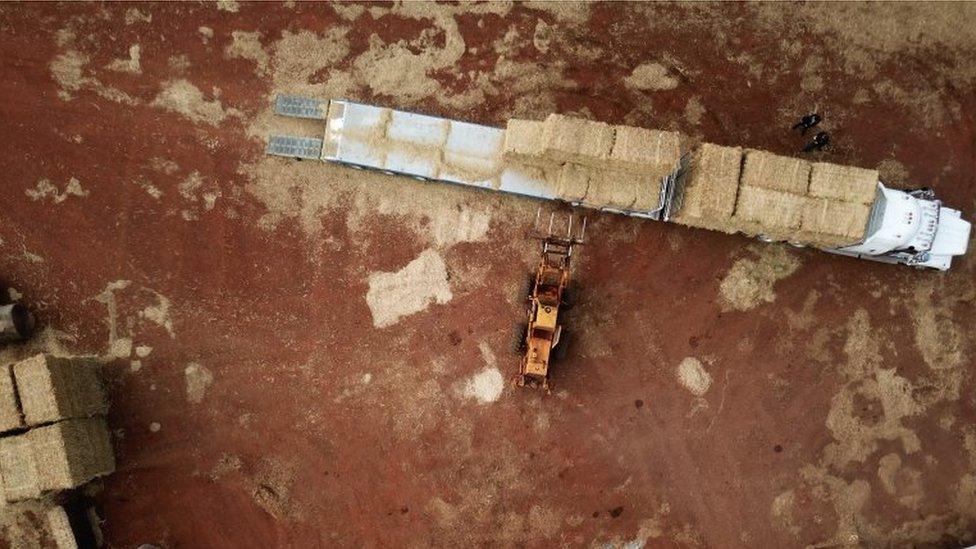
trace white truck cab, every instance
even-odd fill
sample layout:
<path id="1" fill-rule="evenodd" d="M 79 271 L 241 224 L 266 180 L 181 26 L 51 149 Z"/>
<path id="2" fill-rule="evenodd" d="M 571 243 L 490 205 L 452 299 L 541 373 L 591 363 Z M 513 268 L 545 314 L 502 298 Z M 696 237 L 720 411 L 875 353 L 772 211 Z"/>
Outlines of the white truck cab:
<path id="1" fill-rule="evenodd" d="M 851 246 L 826 251 L 873 260 L 948 271 L 953 256 L 963 255 L 967 249 L 971 231 L 971 224 L 961 218 L 960 211 L 943 206 L 930 190 L 902 191 L 888 188 L 879 182 L 877 197 L 873 205 L 864 242 Z"/>

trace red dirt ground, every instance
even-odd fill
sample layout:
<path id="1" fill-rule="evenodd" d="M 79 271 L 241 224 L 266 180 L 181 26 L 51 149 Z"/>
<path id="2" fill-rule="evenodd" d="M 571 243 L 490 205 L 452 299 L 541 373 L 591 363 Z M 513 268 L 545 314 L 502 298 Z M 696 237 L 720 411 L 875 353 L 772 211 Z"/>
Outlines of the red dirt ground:
<path id="1" fill-rule="evenodd" d="M 273 46 L 289 32 L 339 33 L 347 48 L 316 66 L 307 83 L 328 89 L 346 75 L 351 99 L 497 125 L 512 115 L 541 118 L 552 110 L 616 122 L 680 130 L 707 140 L 797 154 L 804 141 L 788 129 L 794 118 L 817 107 L 837 146 L 816 158 L 874 168 L 896 184 L 928 185 L 971 220 L 976 207 L 976 41 L 971 26 L 976 8 L 956 5 L 557 5 L 423 6 L 420 13 L 388 6 L 242 4 L 223 11 L 214 4 L 68 4 L 0 5 L 0 95 L 4 207 L 0 216 L 0 278 L 49 330 L 30 346 L 5 350 L 10 359 L 40 348 L 105 357 L 119 469 L 92 490 L 108 546 L 526 546 L 626 544 L 656 546 L 955 545 L 976 542 L 976 406 L 973 375 L 976 261 L 972 252 L 945 275 L 843 258 L 811 250 L 783 251 L 799 267 L 775 278 L 774 296 L 745 311 L 722 307 L 721 288 L 734 264 L 774 253 L 743 238 L 590 211 L 590 239 L 574 268 L 582 293 L 570 319 L 571 357 L 555 371 L 553 396 L 507 387 L 498 400 L 483 403 L 465 396 L 465 381 L 488 367 L 512 375 L 514 331 L 521 313 L 518 290 L 536 251 L 524 237 L 537 205 L 530 201 L 351 172 L 342 168 L 266 160 L 256 122 L 287 79 L 287 53 Z M 429 247 L 444 257 L 453 299 L 376 329 L 365 297 L 370 273 L 397 271 Z M 399 42 L 429 68 L 430 87 L 386 87 L 356 61 Z M 152 105 L 167 81 L 184 77 L 229 114 L 211 122 Z M 489 213 L 488 233 L 459 243 L 431 243 L 430 229 L 453 206 Z M 660 63 L 677 82 L 662 89 L 631 89 L 624 81 L 641 63 Z M 700 398 L 679 384 L 677 366 L 688 356 L 702 361 L 713 382 Z M 226 57 L 234 31 L 258 31 L 268 62 Z M 79 70 L 58 81 L 51 64 L 71 51 L 88 57 Z M 140 73 L 125 73 L 106 67 L 140 44 Z M 465 50 L 445 67 L 428 60 L 459 35 Z M 146 357 L 110 350 L 113 335 L 153 349 Z M 38 194 L 42 178 L 62 191 L 74 177 L 87 195 Z M 188 388 L 186 369 L 193 362 L 211 374 L 212 382 Z M 261 194 L 275 185 L 261 169 L 280 172 L 283 206 Z M 408 210 L 373 209 L 387 189 Z M 500 75 L 503 58 L 530 70 Z M 486 92 L 474 101 L 456 99 L 479 86 Z M 185 186 L 196 171 L 203 185 Z"/>

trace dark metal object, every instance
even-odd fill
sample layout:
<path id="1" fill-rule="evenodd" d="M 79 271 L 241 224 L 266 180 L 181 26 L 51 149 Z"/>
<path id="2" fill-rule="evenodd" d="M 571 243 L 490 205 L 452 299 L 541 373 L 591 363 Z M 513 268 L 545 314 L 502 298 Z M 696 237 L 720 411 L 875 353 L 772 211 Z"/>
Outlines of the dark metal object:
<path id="1" fill-rule="evenodd" d="M 818 113 L 813 113 L 802 117 L 799 122 L 792 127 L 793 130 L 801 129 L 801 135 L 805 135 L 807 130 L 817 125 L 822 121 L 822 117 Z"/>
<path id="2" fill-rule="evenodd" d="M 34 318 L 26 308 L 19 304 L 9 304 L 0 306 L 0 342 L 11 341 L 20 341 L 29 338 L 33 332 L 34 328 Z"/>
<path id="3" fill-rule="evenodd" d="M 812 141 L 804 147 L 803 152 L 810 152 L 816 150 L 821 150 L 828 146 L 830 139 L 829 135 L 825 132 L 820 132 L 815 135 Z"/>

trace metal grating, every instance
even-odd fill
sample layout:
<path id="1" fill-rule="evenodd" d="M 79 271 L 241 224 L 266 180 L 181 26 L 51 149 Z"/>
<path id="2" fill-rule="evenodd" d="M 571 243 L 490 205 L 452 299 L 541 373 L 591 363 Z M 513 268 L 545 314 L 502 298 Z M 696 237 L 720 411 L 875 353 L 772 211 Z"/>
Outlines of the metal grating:
<path id="1" fill-rule="evenodd" d="M 285 95 L 278 95 L 276 99 L 274 110 L 276 114 L 290 117 L 321 120 L 325 120 L 327 115 L 327 101 L 295 96 Z"/>
<path id="2" fill-rule="evenodd" d="M 276 135 L 270 137 L 266 151 L 267 154 L 292 158 L 300 158 L 317 160 L 320 158 L 323 143 L 322 139 L 290 136 L 280 136 Z"/>

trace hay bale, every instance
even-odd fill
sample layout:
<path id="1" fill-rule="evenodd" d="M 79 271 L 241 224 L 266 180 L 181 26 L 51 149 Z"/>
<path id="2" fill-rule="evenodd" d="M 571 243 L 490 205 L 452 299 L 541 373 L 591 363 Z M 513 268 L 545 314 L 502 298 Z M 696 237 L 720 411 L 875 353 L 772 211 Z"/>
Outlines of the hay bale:
<path id="1" fill-rule="evenodd" d="M 692 227 L 722 232 L 728 234 L 732 234 L 738 231 L 735 228 L 730 226 L 728 222 L 717 221 L 714 219 L 710 219 L 693 216 L 687 214 L 682 211 L 672 215 L 670 220 L 676 223 Z"/>
<path id="2" fill-rule="evenodd" d="M 654 177 L 663 177 L 677 169 L 681 157 L 680 134 L 676 133 L 628 126 L 614 126 L 615 134 L 608 165 L 611 169 L 637 172 Z"/>
<path id="3" fill-rule="evenodd" d="M 818 198 L 826 198 L 862 204 L 872 204 L 875 200 L 879 178 L 877 170 L 873 170 L 821 162 L 812 164 L 809 195 Z"/>
<path id="4" fill-rule="evenodd" d="M 735 209 L 743 151 L 738 147 L 726 147 L 704 143 L 693 154 L 689 168 L 681 181 L 681 210 L 687 209 L 688 216 L 713 218 L 723 220 L 731 217 Z"/>
<path id="5" fill-rule="evenodd" d="M 836 248 L 851 245 L 850 240 L 842 237 L 800 230 L 795 235 L 791 242 L 794 242 L 818 248 Z"/>
<path id="6" fill-rule="evenodd" d="M 564 200 L 572 202 L 577 202 L 583 200 L 587 195 L 590 177 L 590 170 L 587 168 L 578 164 L 566 163 L 561 168 L 556 189 L 556 196 Z"/>
<path id="7" fill-rule="evenodd" d="M 749 187 L 766 189 L 801 195 L 806 195 L 809 184 L 811 167 L 809 162 L 801 159 L 775 155 L 769 152 L 750 149 L 745 151 L 745 160 L 742 172 L 740 184 Z"/>
<path id="8" fill-rule="evenodd" d="M 661 198 L 661 182 L 648 179 L 644 181 L 638 181 L 636 184 L 636 196 L 634 201 L 630 208 L 631 210 L 641 212 L 647 212 L 657 210 L 660 204 Z"/>
<path id="9" fill-rule="evenodd" d="M 650 179 L 628 172 L 612 170 L 591 171 L 589 188 L 584 202 L 593 207 L 604 207 L 625 210 L 631 209 L 638 197 L 639 187 L 652 184 Z"/>
<path id="10" fill-rule="evenodd" d="M 813 235 L 828 237 L 831 242 L 841 242 L 833 245 L 852 245 L 863 240 L 867 229 L 867 225 L 870 217 L 871 207 L 863 204 L 820 198 L 807 198 L 804 202 L 802 216 L 801 229 L 806 233 Z"/>
<path id="11" fill-rule="evenodd" d="M 72 529 L 66 512 L 62 506 L 52 506 L 45 514 L 47 525 L 47 529 L 54 543 L 55 549 L 77 549 L 78 547 L 76 538 Z"/>
<path id="12" fill-rule="evenodd" d="M 805 198 L 793 194 L 761 188 L 742 186 L 739 190 L 735 212 L 733 218 L 739 221 L 757 223 L 762 235 L 785 229 L 799 229 L 801 222 Z"/>
<path id="13" fill-rule="evenodd" d="M 503 140 L 503 157 L 508 160 L 531 163 L 541 161 L 545 149 L 543 137 L 544 123 L 540 121 L 513 119 L 509 119 Z"/>
<path id="14" fill-rule="evenodd" d="M 5 432 L 23 427 L 24 425 L 23 418 L 18 404 L 18 400 L 12 374 L 11 366 L 8 364 L 0 366 L 0 432 Z"/>
<path id="15" fill-rule="evenodd" d="M 42 490 L 37 464 L 27 435 L 19 435 L 0 439 L 0 476 L 2 480 L 3 495 L 6 502 L 10 502 L 39 497 Z"/>
<path id="16" fill-rule="evenodd" d="M 43 490 L 57 490 L 74 488 L 98 476 L 106 475 L 114 471 L 115 465 L 107 424 L 103 418 L 78 418 L 64 421 L 30 430 L 27 434 L 38 469 L 40 484 Z"/>
<path id="17" fill-rule="evenodd" d="M 614 139 L 613 127 L 605 123 L 551 113 L 544 122 L 543 139 L 545 146 L 544 157 L 559 162 L 569 162 L 597 167 L 602 167 L 610 154 Z"/>
<path id="18" fill-rule="evenodd" d="M 57 421 L 68 418 L 92 416 L 106 413 L 108 408 L 106 399 L 97 372 L 97 364 L 91 360 L 75 358 L 62 358 L 41 354 L 15 364 L 13 370 L 26 424 L 32 426 Z"/>

